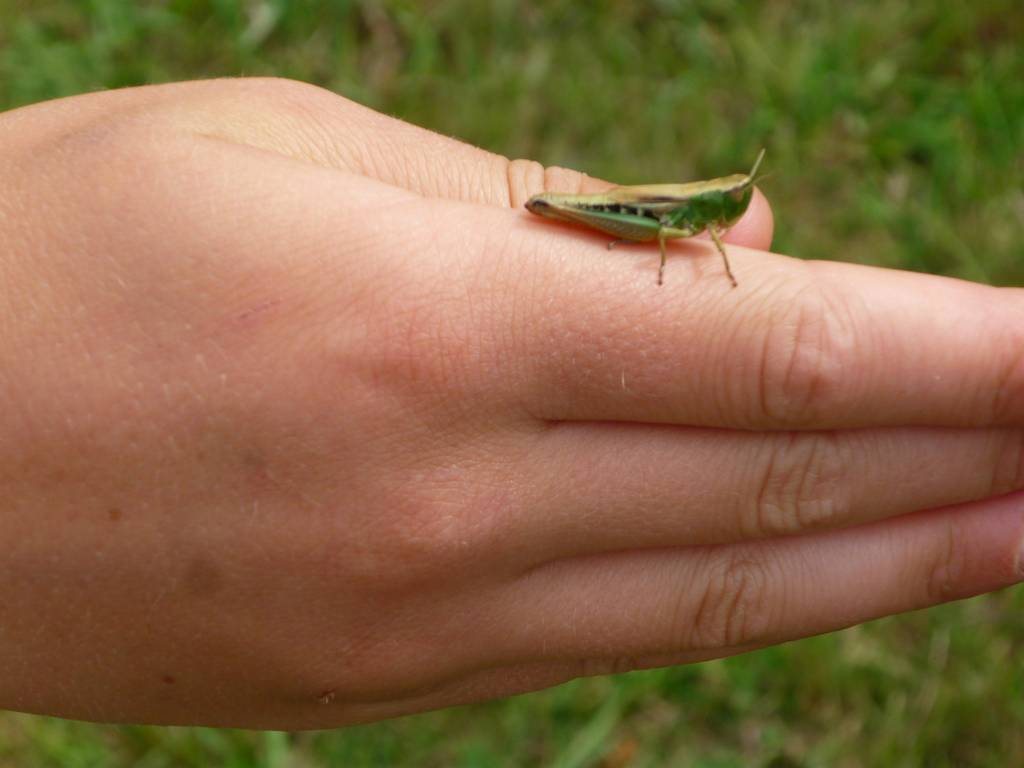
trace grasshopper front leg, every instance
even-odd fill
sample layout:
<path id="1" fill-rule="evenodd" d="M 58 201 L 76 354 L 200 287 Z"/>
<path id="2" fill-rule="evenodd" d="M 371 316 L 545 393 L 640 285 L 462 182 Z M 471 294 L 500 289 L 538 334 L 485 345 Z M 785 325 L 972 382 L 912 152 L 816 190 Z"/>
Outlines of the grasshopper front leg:
<path id="1" fill-rule="evenodd" d="M 658 238 L 660 251 L 660 263 L 657 281 L 657 285 L 661 286 L 663 283 L 663 275 L 666 264 L 666 230 L 663 228 L 659 230 Z"/>

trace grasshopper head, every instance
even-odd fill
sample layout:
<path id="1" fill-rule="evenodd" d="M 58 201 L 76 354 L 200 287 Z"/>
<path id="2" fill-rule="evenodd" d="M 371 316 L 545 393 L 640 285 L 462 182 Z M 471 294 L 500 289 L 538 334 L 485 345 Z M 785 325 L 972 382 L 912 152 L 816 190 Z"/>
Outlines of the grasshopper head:
<path id="1" fill-rule="evenodd" d="M 551 207 L 551 205 L 544 195 L 535 195 L 528 200 L 525 207 L 531 212 L 540 215 L 544 215 Z"/>
<path id="2" fill-rule="evenodd" d="M 748 184 L 731 190 L 722 196 L 722 214 L 725 221 L 725 226 L 730 226 L 740 219 L 748 208 L 753 195 L 753 186 Z"/>

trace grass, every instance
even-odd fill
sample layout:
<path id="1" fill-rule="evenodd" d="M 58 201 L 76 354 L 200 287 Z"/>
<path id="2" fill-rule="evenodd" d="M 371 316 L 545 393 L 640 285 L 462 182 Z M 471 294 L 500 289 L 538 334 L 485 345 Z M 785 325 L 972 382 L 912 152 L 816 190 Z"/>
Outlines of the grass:
<path id="1" fill-rule="evenodd" d="M 955 275 L 1004 285 L 1024 281 L 1024 13 L 1017 0 L 982 0 L 968 4 L 883 0 L 868 4 L 828 2 L 651 1 L 643 3 L 489 0 L 384 1 L 174 0 L 159 2 L 0 0 L 0 108 L 101 88 L 210 76 L 272 74 L 315 82 L 381 110 L 504 154 L 570 166 L 625 183 L 706 177 L 746 168 L 760 146 L 768 147 L 766 189 L 777 215 L 777 250 L 807 258 L 839 259 Z M 0 715 L 0 766 L 518 766 L 917 766 L 1003 766 L 1024 764 L 1024 592 L 1018 589 L 719 662 L 578 682 L 529 696 L 344 730 L 307 734 L 100 726 L 13 714 Z"/>

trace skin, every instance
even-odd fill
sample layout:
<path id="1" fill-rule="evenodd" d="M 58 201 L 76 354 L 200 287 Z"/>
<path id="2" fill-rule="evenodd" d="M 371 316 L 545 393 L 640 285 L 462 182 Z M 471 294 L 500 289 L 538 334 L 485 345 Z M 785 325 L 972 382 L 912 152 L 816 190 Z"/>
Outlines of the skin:
<path id="1" fill-rule="evenodd" d="M 330 727 L 513 694 L 588 675 L 719 657 L 1003 587 L 1022 579 L 1024 400 L 1024 295 L 944 278 L 770 254 L 772 215 L 760 192 L 727 239 L 740 288 L 730 288 L 710 241 L 672 243 L 672 280 L 658 289 L 648 247 L 608 253 L 603 236 L 538 220 L 521 209 L 539 191 L 602 192 L 608 185 L 573 172 L 496 156 L 375 113 L 324 91 L 286 81 L 256 80 L 183 84 L 83 96 L 0 114 L 0 355 L 0 604 L 0 707 L 86 719 L 291 729 Z"/>

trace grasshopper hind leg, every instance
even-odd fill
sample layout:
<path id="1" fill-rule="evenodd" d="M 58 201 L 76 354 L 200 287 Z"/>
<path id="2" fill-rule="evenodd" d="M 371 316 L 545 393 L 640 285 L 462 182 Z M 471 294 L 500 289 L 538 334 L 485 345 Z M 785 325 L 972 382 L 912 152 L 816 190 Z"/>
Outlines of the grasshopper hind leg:
<path id="1" fill-rule="evenodd" d="M 708 229 L 710 235 L 714 243 L 722 257 L 724 266 L 728 277 L 731 282 L 733 287 L 738 287 L 738 283 L 732 272 L 724 245 L 720 238 L 720 234 L 719 230 L 716 226 L 712 225 Z"/>

